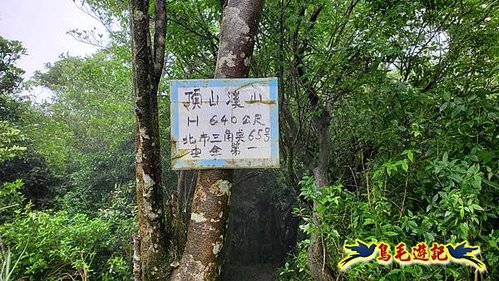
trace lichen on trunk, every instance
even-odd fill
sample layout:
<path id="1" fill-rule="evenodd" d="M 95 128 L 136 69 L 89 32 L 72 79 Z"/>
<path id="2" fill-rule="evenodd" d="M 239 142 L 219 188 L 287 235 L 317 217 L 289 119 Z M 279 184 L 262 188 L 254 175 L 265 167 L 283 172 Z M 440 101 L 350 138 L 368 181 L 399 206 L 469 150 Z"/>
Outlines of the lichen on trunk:
<path id="1" fill-rule="evenodd" d="M 186 246 L 179 266 L 174 273 L 172 280 L 176 281 L 203 280 L 208 281 L 217 279 L 220 273 L 223 255 L 223 247 L 228 214 L 228 207 L 232 185 L 232 170 L 215 169 L 199 171 L 196 188 L 193 200 L 191 220 L 189 225 Z M 229 0 L 224 7 L 220 38 L 220 43 L 215 72 L 215 78 L 240 78 L 247 77 L 259 20 L 263 7 L 263 0 L 248 1 L 242 0 Z"/>
<path id="2" fill-rule="evenodd" d="M 222 257 L 221 253 L 225 231 L 225 224 L 227 217 L 230 197 L 232 170 L 211 170 L 204 171 L 198 176 L 198 180 L 192 203 L 191 217 L 186 245 L 179 268 L 174 274 L 172 280 L 214 280 L 219 274 Z"/>
<path id="3" fill-rule="evenodd" d="M 140 264 L 134 269 L 136 280 L 139 276 L 143 280 L 165 280 L 168 276 L 170 270 L 167 265 L 168 250 L 167 243 L 169 239 L 165 224 L 164 198 L 161 175 L 162 173 L 159 134 L 157 99 L 159 81 L 162 73 L 164 58 L 166 23 L 166 9 L 164 0 L 156 0 L 155 7 L 155 24 L 154 44 L 151 43 L 149 12 L 149 1 L 129 0 L 132 46 L 133 89 L 135 94 L 136 108 L 135 146 L 136 158 L 136 193 L 139 223 L 140 255 L 135 260 Z"/>

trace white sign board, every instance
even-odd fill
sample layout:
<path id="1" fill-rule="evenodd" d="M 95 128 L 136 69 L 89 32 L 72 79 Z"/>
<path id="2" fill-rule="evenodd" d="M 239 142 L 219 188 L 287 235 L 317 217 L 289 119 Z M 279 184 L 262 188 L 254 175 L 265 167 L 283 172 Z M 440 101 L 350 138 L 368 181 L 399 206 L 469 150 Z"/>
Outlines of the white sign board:
<path id="1" fill-rule="evenodd" d="M 279 168 L 278 103 L 277 78 L 260 78 L 258 79 L 220 79 L 198 80 L 176 80 L 170 81 L 171 112 L 171 164 L 173 169 L 244 168 Z"/>

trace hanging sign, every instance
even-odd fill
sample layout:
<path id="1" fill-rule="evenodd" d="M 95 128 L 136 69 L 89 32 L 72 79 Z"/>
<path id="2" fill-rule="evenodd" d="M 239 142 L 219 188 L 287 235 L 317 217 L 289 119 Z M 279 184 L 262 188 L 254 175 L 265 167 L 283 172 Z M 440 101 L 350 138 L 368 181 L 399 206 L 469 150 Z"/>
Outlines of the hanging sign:
<path id="1" fill-rule="evenodd" d="M 244 168 L 279 168 L 278 89 L 278 83 L 277 78 L 262 78 L 254 79 L 247 79 L 170 80 L 171 122 L 171 164 L 173 169 Z"/>

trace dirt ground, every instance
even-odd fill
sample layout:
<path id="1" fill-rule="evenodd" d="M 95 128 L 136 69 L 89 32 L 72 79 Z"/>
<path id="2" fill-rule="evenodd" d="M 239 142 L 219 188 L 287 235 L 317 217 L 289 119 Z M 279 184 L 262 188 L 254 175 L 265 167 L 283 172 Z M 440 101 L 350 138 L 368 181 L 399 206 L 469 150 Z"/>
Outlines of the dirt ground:
<path id="1" fill-rule="evenodd" d="M 280 265 L 274 264 L 256 264 L 254 265 L 247 265 L 243 266 L 237 265 L 227 265 L 223 277 L 222 281 L 272 281 L 276 280 L 278 276 L 277 271 Z"/>

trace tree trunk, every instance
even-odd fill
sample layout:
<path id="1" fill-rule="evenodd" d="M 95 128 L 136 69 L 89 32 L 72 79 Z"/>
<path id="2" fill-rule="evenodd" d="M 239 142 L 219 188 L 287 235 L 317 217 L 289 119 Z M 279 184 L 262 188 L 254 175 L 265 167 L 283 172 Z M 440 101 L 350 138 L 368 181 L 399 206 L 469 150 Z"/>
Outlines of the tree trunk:
<path id="1" fill-rule="evenodd" d="M 149 1 L 137 0 L 130 0 L 130 9 L 132 48 L 132 63 L 134 91 L 136 99 L 136 133 L 135 137 L 136 159 L 136 185 L 140 243 L 140 270 L 142 280 L 165 280 L 169 274 L 168 258 L 168 237 L 165 226 L 165 217 L 164 198 L 161 175 L 162 171 L 161 164 L 158 117 L 157 96 L 159 82 L 162 72 L 164 61 L 166 23 L 166 9 L 164 0 L 156 0 L 154 46 L 151 43 L 149 19 Z"/>
<path id="2" fill-rule="evenodd" d="M 192 204 L 191 218 L 186 245 L 179 268 L 174 272 L 172 280 L 177 281 L 202 280 L 216 280 L 220 274 L 223 254 L 223 245 L 228 214 L 228 205 L 230 201 L 232 170 L 213 169 L 200 171 L 198 175 L 196 188 Z M 220 44 L 215 73 L 215 78 L 239 78 L 247 76 L 254 45 L 254 39 L 256 35 L 258 24 L 263 6 L 263 0 L 248 1 L 244 0 L 228 0 L 224 8 L 220 39 Z"/>
<path id="3" fill-rule="evenodd" d="M 321 116 L 314 118 L 315 127 L 317 131 L 317 136 L 319 140 L 319 151 L 318 160 L 313 170 L 316 187 L 319 189 L 325 186 L 330 185 L 330 181 L 328 173 L 330 162 L 330 146 L 329 133 L 330 115 L 325 109 Z M 335 275 L 329 264 L 329 257 L 323 240 L 322 233 L 312 233 L 310 240 L 310 247 L 308 251 L 307 263 L 314 280 L 321 281 L 331 281 L 336 280 Z M 316 214 L 316 207 L 314 202 L 313 209 L 313 218 L 314 223 L 320 223 L 317 215 Z"/>
<path id="4" fill-rule="evenodd" d="M 200 172 L 198 176 L 196 189 L 193 200 L 191 212 L 191 220 L 189 226 L 186 245 L 179 267 L 173 276 L 172 280 L 215 280 L 219 274 L 222 255 L 220 254 L 222 249 L 225 230 L 225 224 L 228 214 L 228 205 L 230 197 L 232 171 L 220 169 Z"/>
<path id="5" fill-rule="evenodd" d="M 331 110 L 327 105 L 322 105 L 320 98 L 316 90 L 306 74 L 304 60 L 305 50 L 308 46 L 308 41 L 304 40 L 299 47 L 297 46 L 295 57 L 295 61 L 297 72 L 308 98 L 312 110 L 321 114 L 312 118 L 313 123 L 319 147 L 317 157 L 317 161 L 310 161 L 313 171 L 316 188 L 319 189 L 330 184 L 328 172 L 331 160 L 330 153 L 329 126 L 330 128 Z M 335 274 L 329 265 L 329 258 L 322 238 L 322 234 L 312 233 L 310 239 L 310 245 L 307 257 L 307 261 L 312 277 L 318 281 L 331 281 L 336 280 Z M 315 9 L 309 19 L 310 24 L 308 27 L 309 31 L 313 28 L 324 7 L 324 3 L 320 3 Z M 320 223 L 316 211 L 316 207 L 314 202 L 312 219 L 315 224 Z M 304 15 L 305 10 L 303 8 L 300 13 Z M 297 32 L 294 39 L 297 40 Z"/>

